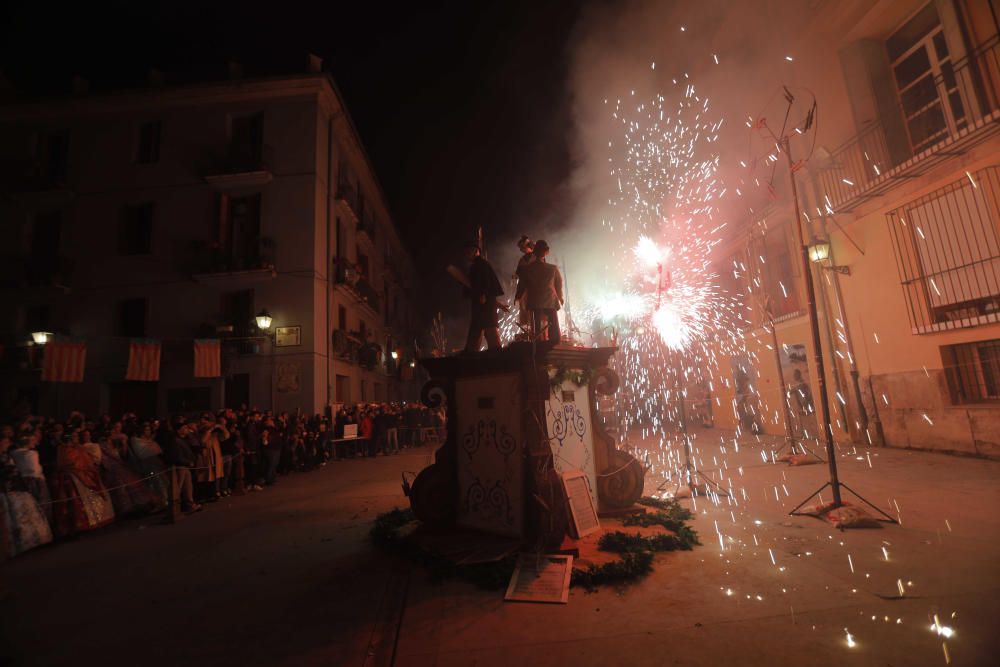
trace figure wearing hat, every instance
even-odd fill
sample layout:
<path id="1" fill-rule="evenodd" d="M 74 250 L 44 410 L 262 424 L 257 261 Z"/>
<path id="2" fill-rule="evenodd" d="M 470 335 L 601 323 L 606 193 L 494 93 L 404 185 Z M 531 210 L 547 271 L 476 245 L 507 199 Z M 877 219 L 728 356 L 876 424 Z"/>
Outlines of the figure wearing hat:
<path id="1" fill-rule="evenodd" d="M 471 307 L 469 332 L 465 349 L 466 352 L 478 352 L 485 334 L 488 350 L 500 350 L 500 346 L 498 310 L 501 306 L 496 299 L 504 294 L 501 284 L 491 264 L 481 256 L 480 248 L 477 243 L 472 242 L 465 246 L 464 251 L 466 258 L 470 263 L 468 270 L 468 284 L 465 289 L 465 294 L 470 300 Z"/>
<path id="2" fill-rule="evenodd" d="M 562 276 L 557 266 L 547 263 L 545 259 L 549 252 L 547 241 L 539 240 L 534 245 L 533 253 L 535 257 L 534 261 L 525 264 L 519 271 L 519 280 L 515 300 L 523 298 L 532 317 L 535 339 L 558 343 L 561 338 L 557 312 L 564 302 Z"/>
<path id="3" fill-rule="evenodd" d="M 533 252 L 534 247 L 534 243 L 527 235 L 522 235 L 517 242 L 517 246 L 522 253 L 515 272 L 515 278 L 519 284 L 522 268 L 534 262 L 536 258 Z M 519 310 L 518 317 L 518 325 L 523 333 L 519 334 L 515 337 L 518 340 L 527 340 L 532 327 L 532 315 L 527 305 L 525 298 L 522 296 L 518 301 Z"/>

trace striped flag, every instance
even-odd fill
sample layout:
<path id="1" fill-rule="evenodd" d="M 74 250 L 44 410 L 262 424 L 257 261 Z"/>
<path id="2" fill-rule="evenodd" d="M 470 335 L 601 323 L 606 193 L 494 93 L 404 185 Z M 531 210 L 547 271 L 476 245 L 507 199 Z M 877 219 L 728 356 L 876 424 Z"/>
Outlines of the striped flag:
<path id="1" fill-rule="evenodd" d="M 86 356 L 86 343 L 69 341 L 50 341 L 44 348 L 42 380 L 50 382 L 83 382 Z"/>
<path id="2" fill-rule="evenodd" d="M 217 339 L 194 339 L 194 377 L 202 378 L 211 377 L 221 377 L 221 360 L 220 341 Z"/>
<path id="3" fill-rule="evenodd" d="M 159 380 L 161 351 L 160 341 L 147 339 L 131 339 L 129 346 L 129 357 L 126 375 L 126 380 L 149 381 L 155 382 Z"/>

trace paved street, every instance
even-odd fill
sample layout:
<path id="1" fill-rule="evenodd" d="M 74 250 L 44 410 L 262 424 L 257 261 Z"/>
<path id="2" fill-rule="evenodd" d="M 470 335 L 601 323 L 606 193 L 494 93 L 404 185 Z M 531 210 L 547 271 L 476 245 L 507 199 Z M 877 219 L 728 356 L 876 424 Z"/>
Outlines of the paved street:
<path id="1" fill-rule="evenodd" d="M 883 449 L 842 454 L 842 478 L 858 491 L 902 517 L 902 526 L 839 532 L 811 517 L 786 517 L 787 508 L 823 483 L 826 466 L 791 468 L 762 463 L 759 446 L 747 442 L 723 454 L 707 431 L 699 448 L 708 468 L 713 454 L 727 465 L 739 505 L 699 503 L 695 522 L 704 546 L 660 556 L 653 576 L 623 590 L 572 591 L 568 606 L 505 604 L 500 593 L 480 591 L 464 583 L 431 584 L 422 572 L 372 552 L 364 537 L 376 513 L 404 503 L 399 484 L 401 471 L 416 471 L 431 459 L 427 448 L 396 457 L 350 461 L 289 478 L 263 493 L 227 500 L 173 527 L 132 522 L 26 555 L 0 567 L 3 665 L 367 665 L 697 665 L 746 664 L 845 665 L 988 665 L 1000 652 L 995 620 L 1000 614 L 1000 538 L 998 462 Z M 931 630 L 934 615 L 955 634 L 947 640 Z"/>

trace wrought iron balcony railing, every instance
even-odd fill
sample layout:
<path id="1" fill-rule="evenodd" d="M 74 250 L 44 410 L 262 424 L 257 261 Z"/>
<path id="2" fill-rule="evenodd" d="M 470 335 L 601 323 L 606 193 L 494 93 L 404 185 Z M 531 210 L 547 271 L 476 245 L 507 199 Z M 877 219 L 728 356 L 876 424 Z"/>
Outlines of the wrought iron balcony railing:
<path id="1" fill-rule="evenodd" d="M 884 192 L 902 180 L 920 175 L 942 160 L 965 151 L 1000 129 L 1000 36 L 995 35 L 936 76 L 928 74 L 920 86 L 904 93 L 905 98 L 895 110 L 895 117 L 874 122 L 833 152 L 828 166 L 822 168 L 821 181 L 828 205 L 838 212 L 850 210 L 865 201 Z"/>

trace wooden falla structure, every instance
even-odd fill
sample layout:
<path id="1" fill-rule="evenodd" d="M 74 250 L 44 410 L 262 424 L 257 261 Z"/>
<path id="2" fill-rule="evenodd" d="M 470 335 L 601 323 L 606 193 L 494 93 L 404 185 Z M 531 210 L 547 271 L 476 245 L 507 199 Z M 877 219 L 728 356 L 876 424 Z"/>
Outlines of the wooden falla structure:
<path id="1" fill-rule="evenodd" d="M 420 360 L 432 378 L 423 386 L 421 399 L 432 408 L 447 406 L 447 438 L 435 454 L 435 461 L 418 474 L 408 492 L 415 515 L 426 527 L 466 529 L 516 539 L 543 548 L 560 544 L 567 533 L 569 518 L 561 477 L 565 472 L 584 471 L 596 507 L 602 512 L 615 512 L 631 507 L 642 495 L 644 470 L 638 459 L 620 448 L 604 428 L 597 409 L 598 398 L 616 393 L 620 379 L 607 365 L 616 348 L 592 348 L 515 343 L 499 351 Z"/>

